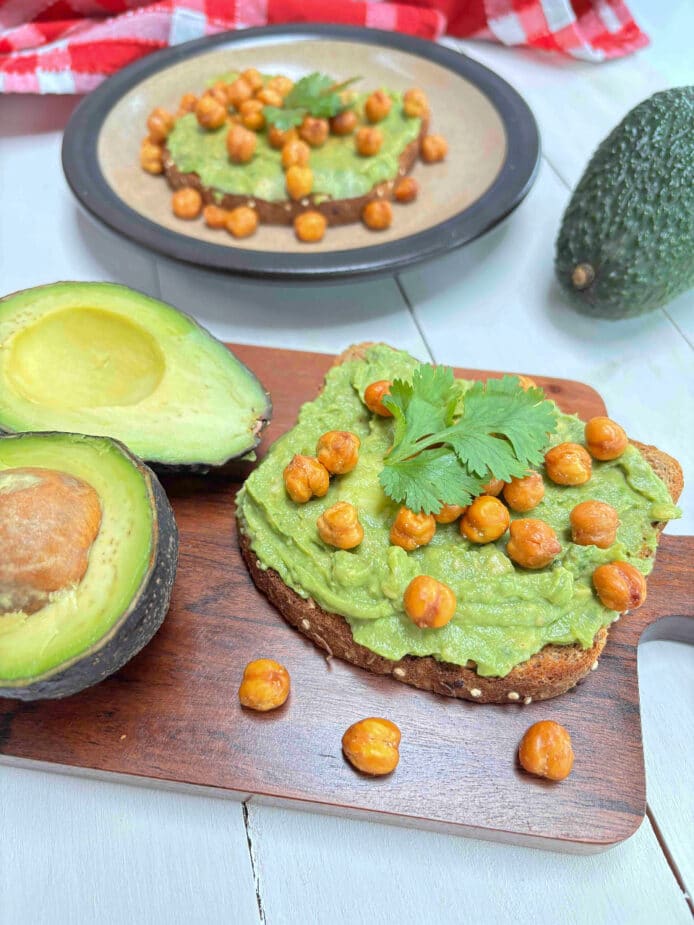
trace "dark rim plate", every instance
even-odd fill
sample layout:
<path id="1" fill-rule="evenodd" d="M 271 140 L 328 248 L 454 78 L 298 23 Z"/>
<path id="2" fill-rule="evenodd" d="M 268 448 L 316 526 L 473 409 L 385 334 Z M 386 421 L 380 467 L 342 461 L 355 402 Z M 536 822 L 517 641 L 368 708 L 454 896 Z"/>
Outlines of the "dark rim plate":
<path id="1" fill-rule="evenodd" d="M 454 250 L 490 230 L 518 206 L 531 187 L 537 171 L 540 154 L 539 134 L 533 114 L 521 96 L 502 78 L 475 61 L 445 47 L 410 36 L 379 30 L 344 26 L 299 24 L 250 29 L 210 36 L 160 51 L 140 60 L 114 75 L 86 97 L 75 111 L 65 131 L 62 149 L 62 166 L 72 192 L 89 213 L 120 234 L 163 255 L 197 265 L 218 269 L 250 278 L 303 281 L 362 276 L 396 271 Z M 212 244 L 166 228 L 138 214 L 120 199 L 102 175 L 96 151 L 99 137 L 106 116 L 122 96 L 146 78 L 174 64 L 217 46 L 241 46 L 262 40 L 289 36 L 294 40 L 321 39 L 356 42 L 396 49 L 420 56 L 458 74 L 476 86 L 492 103 L 501 118 L 507 137 L 507 156 L 494 182 L 478 200 L 449 219 L 420 232 L 385 243 L 378 243 L 357 249 L 286 254 Z"/>

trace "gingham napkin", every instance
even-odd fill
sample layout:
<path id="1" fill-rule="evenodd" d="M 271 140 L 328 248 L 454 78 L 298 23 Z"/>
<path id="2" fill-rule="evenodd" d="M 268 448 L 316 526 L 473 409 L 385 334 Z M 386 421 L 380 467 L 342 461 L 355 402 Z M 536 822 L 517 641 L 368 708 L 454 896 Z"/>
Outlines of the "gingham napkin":
<path id="1" fill-rule="evenodd" d="M 163 47 L 225 30 L 294 22 L 330 22 L 394 30 L 434 40 L 444 34 L 493 40 L 509 45 L 523 45 L 595 62 L 628 54 L 649 42 L 622 0 L 404 0 L 398 3 L 351 0 L 148 0 L 0 0 L 0 92 L 53 93 L 82 93 L 91 90 L 105 78 L 137 58 Z"/>

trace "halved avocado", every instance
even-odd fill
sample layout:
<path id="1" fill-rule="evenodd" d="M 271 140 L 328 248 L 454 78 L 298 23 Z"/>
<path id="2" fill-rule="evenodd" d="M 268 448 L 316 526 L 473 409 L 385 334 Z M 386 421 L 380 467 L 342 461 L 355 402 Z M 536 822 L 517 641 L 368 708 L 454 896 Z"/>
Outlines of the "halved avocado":
<path id="1" fill-rule="evenodd" d="M 205 468 L 219 465 L 252 452 L 271 414 L 270 398 L 251 371 L 196 321 L 171 306 L 123 286 L 106 283 L 61 282 L 15 293 L 0 300 L 0 432 L 61 431 L 111 436 L 122 441 L 141 458 L 159 466 Z"/>
<path id="2" fill-rule="evenodd" d="M 67 696 L 97 683 L 121 667 L 151 640 L 167 613 L 177 566 L 178 532 L 171 507 L 156 475 L 121 443 L 109 438 L 63 433 L 30 433 L 0 437 L 0 588 L 0 696 L 29 700 Z"/>

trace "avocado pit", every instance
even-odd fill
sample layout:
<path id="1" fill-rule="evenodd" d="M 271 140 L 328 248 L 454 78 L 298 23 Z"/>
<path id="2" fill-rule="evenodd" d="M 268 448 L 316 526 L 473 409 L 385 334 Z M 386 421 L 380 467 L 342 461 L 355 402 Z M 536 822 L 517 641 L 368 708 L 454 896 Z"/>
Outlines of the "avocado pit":
<path id="1" fill-rule="evenodd" d="M 27 467 L 0 470 L 0 614 L 22 611 L 30 615 L 45 606 L 52 594 L 79 584 L 86 572 L 91 548 L 100 530 L 102 518 L 99 496 L 93 487 L 81 479 L 66 473 L 51 469 Z"/>

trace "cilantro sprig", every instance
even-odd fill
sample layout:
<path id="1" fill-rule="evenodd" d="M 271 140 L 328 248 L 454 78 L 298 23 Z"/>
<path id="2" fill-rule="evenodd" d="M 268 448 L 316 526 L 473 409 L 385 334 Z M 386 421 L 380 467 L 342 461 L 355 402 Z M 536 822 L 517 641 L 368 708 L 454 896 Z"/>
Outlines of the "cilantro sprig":
<path id="1" fill-rule="evenodd" d="M 475 383 L 462 399 L 451 368 L 422 364 L 414 372 L 411 383 L 396 379 L 382 402 L 392 413 L 394 421 L 393 444 L 379 478 L 385 493 L 393 500 L 417 511 L 436 514 L 444 503 L 467 506 L 491 477 L 507 481 L 512 477 L 523 476 L 531 465 L 541 464 L 548 435 L 556 428 L 556 409 L 539 388 L 523 390 L 517 377 L 511 376 Z"/>
<path id="2" fill-rule="evenodd" d="M 349 106 L 341 98 L 341 91 L 359 79 L 355 77 L 338 84 L 328 75 L 319 72 L 315 72 L 297 81 L 285 99 L 283 107 L 264 106 L 263 111 L 266 122 L 274 126 L 282 132 L 301 124 L 306 115 L 324 118 L 331 118 Z"/>

